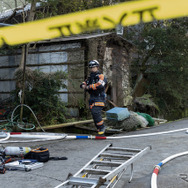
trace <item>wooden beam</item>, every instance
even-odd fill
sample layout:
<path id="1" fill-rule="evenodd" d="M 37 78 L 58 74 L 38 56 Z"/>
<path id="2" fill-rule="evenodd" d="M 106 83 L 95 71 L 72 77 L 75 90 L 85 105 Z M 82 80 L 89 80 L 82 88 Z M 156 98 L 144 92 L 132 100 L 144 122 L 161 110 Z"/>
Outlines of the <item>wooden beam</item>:
<path id="1" fill-rule="evenodd" d="M 76 125 L 83 124 L 93 123 L 93 119 L 89 120 L 85 120 L 81 121 L 73 122 L 66 123 L 53 125 L 45 126 L 41 127 L 45 130 L 47 130 L 60 128 L 72 126 Z M 39 127 L 36 128 L 37 132 L 38 131 L 42 129 Z M 107 120 L 105 119 L 107 118 L 103 118 L 103 121 Z"/>

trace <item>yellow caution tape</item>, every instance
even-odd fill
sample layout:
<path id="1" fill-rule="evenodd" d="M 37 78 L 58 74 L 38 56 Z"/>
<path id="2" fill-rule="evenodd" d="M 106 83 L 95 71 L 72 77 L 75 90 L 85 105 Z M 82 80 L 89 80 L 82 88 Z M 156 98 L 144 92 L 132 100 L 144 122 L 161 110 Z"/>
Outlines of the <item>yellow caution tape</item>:
<path id="1" fill-rule="evenodd" d="M 87 31 L 91 31 L 100 29 L 102 30 L 115 28 L 118 25 L 126 26 L 133 25 L 137 24 L 141 22 L 150 22 L 156 20 L 169 19 L 171 18 L 184 17 L 188 15 L 188 0 L 142 0 L 138 1 L 134 1 L 122 3 L 116 5 L 105 7 L 98 8 L 80 12 L 64 15 L 26 23 L 22 24 L 18 24 L 13 27 L 8 27 L 0 28 L 0 47 L 5 43 L 9 45 L 13 45 L 25 43 L 47 39 L 50 39 L 62 36 L 69 36 L 69 35 L 82 33 Z"/>

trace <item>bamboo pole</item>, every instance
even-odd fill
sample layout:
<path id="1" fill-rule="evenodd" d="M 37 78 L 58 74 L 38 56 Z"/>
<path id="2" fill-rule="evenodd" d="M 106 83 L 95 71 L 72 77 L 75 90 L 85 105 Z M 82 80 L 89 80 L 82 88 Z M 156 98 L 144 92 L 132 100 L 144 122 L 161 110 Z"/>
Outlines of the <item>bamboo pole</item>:
<path id="1" fill-rule="evenodd" d="M 25 76 L 26 64 L 27 50 L 27 45 L 25 44 L 23 48 L 24 48 L 24 55 L 23 59 L 24 57 L 23 63 L 22 67 L 23 65 L 23 73 L 22 88 L 21 103 L 20 116 L 20 122 L 22 122 L 23 114 L 23 108 L 25 93 Z"/>
<path id="2" fill-rule="evenodd" d="M 62 128 L 76 125 L 83 124 L 93 123 L 93 119 L 89 120 L 85 120 L 81 121 L 73 122 L 66 123 L 53 125 L 45 126 L 41 127 L 45 130 L 48 130 L 53 129 Z M 38 131 L 42 129 L 39 127 L 36 128 L 37 132 Z M 102 118 L 103 121 L 107 120 L 105 119 L 107 118 Z"/>

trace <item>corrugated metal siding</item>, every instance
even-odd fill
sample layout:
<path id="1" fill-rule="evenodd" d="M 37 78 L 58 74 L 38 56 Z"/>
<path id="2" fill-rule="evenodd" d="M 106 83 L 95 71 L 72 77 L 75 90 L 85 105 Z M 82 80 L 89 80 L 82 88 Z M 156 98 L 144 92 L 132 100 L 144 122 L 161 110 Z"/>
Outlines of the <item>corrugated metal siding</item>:
<path id="1" fill-rule="evenodd" d="M 11 91 L 15 89 L 15 81 L 0 81 L 0 86 L 2 94 L 3 95 L 10 97 L 9 96 L 10 91 Z M 4 99 L 7 97 L 2 98 Z"/>
<path id="2" fill-rule="evenodd" d="M 34 49 L 30 50 L 27 58 L 26 65 L 32 69 L 32 70 L 39 69 L 47 73 L 56 72 L 57 70 L 61 70 L 67 73 L 69 77 L 69 81 L 67 80 L 61 80 L 67 85 L 67 89 L 61 89 L 59 92 L 60 96 L 63 101 L 68 103 L 68 105 L 73 106 L 78 106 L 78 99 L 83 99 L 84 96 L 82 92 L 79 87 L 80 83 L 84 78 L 84 68 L 85 48 L 83 48 L 80 42 L 73 42 L 71 43 L 59 44 L 53 43 L 45 44 L 45 47 L 41 44 Z M 21 58 L 21 51 L 22 50 L 18 49 L 15 55 L 1 55 L 0 58 L 0 98 L 3 99 L 9 97 L 11 91 L 15 89 L 14 73 L 20 62 Z"/>
<path id="3" fill-rule="evenodd" d="M 28 54 L 27 59 L 27 64 L 30 65 L 36 65 L 45 64 L 60 63 L 67 62 L 67 56 L 68 56 L 67 52 L 49 52 L 51 51 L 44 53 L 38 53 Z"/>
<path id="4" fill-rule="evenodd" d="M 14 78 L 15 68 L 10 68 L 6 67 L 8 68 L 0 68 L 0 80 L 13 79 Z"/>

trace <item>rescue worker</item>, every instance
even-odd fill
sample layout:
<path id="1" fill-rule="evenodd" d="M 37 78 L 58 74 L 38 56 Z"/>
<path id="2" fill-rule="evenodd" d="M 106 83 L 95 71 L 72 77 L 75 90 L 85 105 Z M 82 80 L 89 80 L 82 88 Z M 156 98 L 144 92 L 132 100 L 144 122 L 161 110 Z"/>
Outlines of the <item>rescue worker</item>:
<path id="1" fill-rule="evenodd" d="M 90 94 L 89 105 L 94 122 L 97 129 L 98 133 L 99 136 L 103 136 L 105 132 L 105 128 L 104 123 L 102 119 L 102 110 L 105 104 L 105 100 L 106 96 L 105 91 L 105 87 L 107 83 L 107 81 L 103 74 L 102 75 L 99 71 L 99 62 L 96 60 L 91 60 L 88 65 L 90 69 L 90 75 L 87 80 L 80 85 L 80 87 L 84 89 Z"/>

